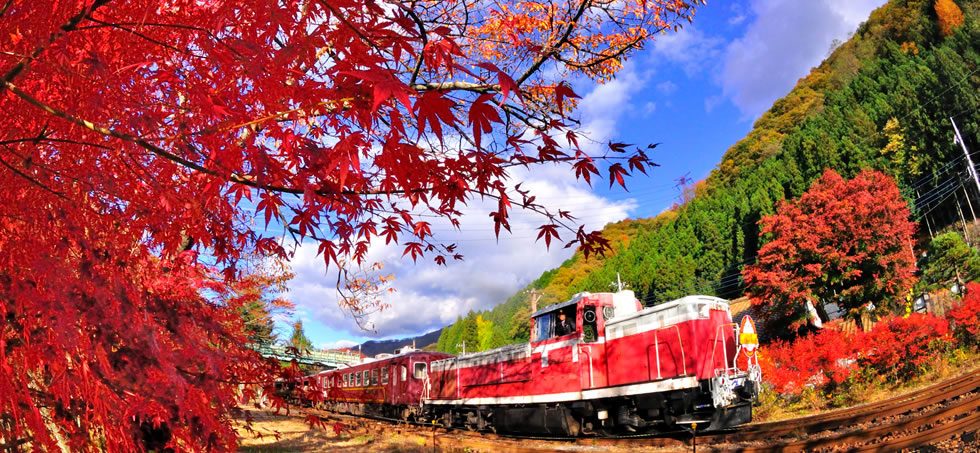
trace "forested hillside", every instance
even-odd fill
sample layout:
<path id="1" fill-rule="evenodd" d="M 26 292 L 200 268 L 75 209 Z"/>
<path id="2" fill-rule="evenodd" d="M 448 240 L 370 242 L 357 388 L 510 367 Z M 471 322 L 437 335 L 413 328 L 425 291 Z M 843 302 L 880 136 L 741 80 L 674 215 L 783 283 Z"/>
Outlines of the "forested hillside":
<path id="1" fill-rule="evenodd" d="M 752 131 L 728 150 L 710 176 L 693 187 L 694 197 L 653 219 L 629 220 L 607 226 L 603 234 L 612 239 L 614 253 L 607 257 L 585 261 L 579 253 L 558 268 L 547 272 L 525 289 L 490 311 L 470 314 L 444 329 L 438 344 L 439 351 L 457 352 L 455 346 L 465 340 L 469 352 L 527 339 L 528 289 L 537 289 L 543 294 L 538 307 L 563 300 L 580 291 L 608 291 L 618 274 L 646 305 L 693 293 L 733 298 L 744 294 L 740 271 L 754 260 L 760 246 L 758 220 L 774 212 L 779 200 L 799 197 L 828 167 L 848 179 L 868 167 L 894 176 L 911 208 L 923 237 L 959 221 L 958 210 L 977 205 L 980 194 L 962 185 L 966 169 L 963 151 L 955 142 L 949 117 L 954 117 L 968 148 L 980 150 L 978 116 L 980 101 L 980 0 L 956 1 L 963 16 L 948 13 L 931 0 L 894 0 L 874 12 L 854 34 L 756 122 Z"/>

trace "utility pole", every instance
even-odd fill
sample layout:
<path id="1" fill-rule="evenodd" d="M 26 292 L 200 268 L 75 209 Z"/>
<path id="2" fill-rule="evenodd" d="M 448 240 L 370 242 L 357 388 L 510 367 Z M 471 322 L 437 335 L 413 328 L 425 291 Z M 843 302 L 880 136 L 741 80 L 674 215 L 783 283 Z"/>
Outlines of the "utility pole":
<path id="1" fill-rule="evenodd" d="M 955 122 L 951 116 L 950 120 L 954 130 L 956 138 L 955 137 L 954 143 L 959 142 L 964 152 L 969 166 L 968 169 L 970 174 L 973 178 L 979 193 L 980 191 L 980 178 L 977 173 L 967 148 L 958 128 L 955 123 Z"/>
<path id="2" fill-rule="evenodd" d="M 531 314 L 535 313 L 537 310 L 537 303 L 542 295 L 542 293 L 535 289 L 531 289 L 526 291 L 530 298 L 531 306 Z"/>
<path id="3" fill-rule="evenodd" d="M 965 240 L 969 243 L 970 239 L 965 220 L 960 204 L 960 202 L 958 198 L 958 194 L 954 191 L 953 193 L 955 198 L 957 210 L 959 214 L 962 223 Z"/>
<path id="4" fill-rule="evenodd" d="M 964 191 L 964 194 L 973 219 L 973 222 L 975 225 L 976 221 L 976 215 L 968 192 L 965 187 L 961 180 L 961 187 Z"/>
<path id="5" fill-rule="evenodd" d="M 933 232 L 929 218 L 928 213 L 923 213 L 922 216 L 925 220 L 927 224 L 928 232 L 929 230 L 930 239 L 934 239 L 934 235 Z M 920 198 L 921 200 L 921 194 L 920 196 L 919 192 L 917 188 L 915 192 L 916 194 L 916 203 Z"/>
<path id="6" fill-rule="evenodd" d="M 461 355 L 465 355 L 466 354 L 466 350 L 465 348 L 466 344 L 464 339 L 461 344 L 457 344 L 456 346 L 457 348 L 461 348 Z"/>

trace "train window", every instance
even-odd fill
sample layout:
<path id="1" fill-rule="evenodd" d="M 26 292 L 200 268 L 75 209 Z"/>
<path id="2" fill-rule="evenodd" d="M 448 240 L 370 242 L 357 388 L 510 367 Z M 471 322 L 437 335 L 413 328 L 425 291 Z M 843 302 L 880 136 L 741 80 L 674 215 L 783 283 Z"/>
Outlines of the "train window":
<path id="1" fill-rule="evenodd" d="M 379 371 L 378 369 L 375 369 L 371 370 L 371 384 L 376 386 L 379 382 Z"/>
<path id="2" fill-rule="evenodd" d="M 348 379 L 349 379 L 347 374 L 344 374 L 343 377 L 343 387 L 347 387 L 348 385 Z"/>
<path id="3" fill-rule="evenodd" d="M 388 376 L 388 367 L 383 367 L 381 370 L 381 383 L 383 384 L 387 384 L 389 379 Z"/>
<path id="4" fill-rule="evenodd" d="M 571 306 L 558 312 L 554 321 L 555 325 L 555 336 L 558 337 L 572 334 L 577 331 L 576 324 L 576 317 L 575 306 Z"/>
<path id="5" fill-rule="evenodd" d="M 425 379 L 427 375 L 426 371 L 427 365 L 425 362 L 416 362 L 414 365 L 414 378 L 419 379 Z"/>
<path id="6" fill-rule="evenodd" d="M 356 386 L 361 386 L 362 384 L 362 376 L 360 372 L 356 372 L 355 375 Z"/>
<path id="7" fill-rule="evenodd" d="M 554 330 L 553 325 L 554 317 L 554 313 L 549 313 L 537 317 L 534 321 L 534 333 L 532 341 L 542 341 L 553 337 Z"/>
<path id="8" fill-rule="evenodd" d="M 401 379 L 403 382 L 407 380 L 407 368 L 404 364 L 400 366 L 401 370 Z"/>

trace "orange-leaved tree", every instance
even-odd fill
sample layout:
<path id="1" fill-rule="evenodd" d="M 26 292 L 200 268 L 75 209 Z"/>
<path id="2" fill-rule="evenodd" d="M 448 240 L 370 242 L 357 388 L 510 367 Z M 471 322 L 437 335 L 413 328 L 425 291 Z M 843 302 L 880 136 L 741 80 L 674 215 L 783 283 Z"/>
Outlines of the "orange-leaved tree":
<path id="1" fill-rule="evenodd" d="M 327 266 L 363 260 L 373 239 L 399 243 L 414 260 L 424 254 L 441 263 L 460 257 L 455 247 L 431 238 L 432 217 L 457 225 L 462 205 L 476 198 L 495 201 L 495 232 L 506 228 L 513 208 L 541 213 L 540 239 L 561 240 L 592 254 L 605 246 L 599 234 L 576 228 L 567 211 L 544 206 L 509 176 L 509 169 L 558 162 L 588 182 L 602 170 L 614 184 L 652 164 L 641 149 L 613 142 L 601 148 L 581 147 L 573 109 L 577 97 L 565 79 L 603 81 L 613 76 L 627 56 L 657 34 L 690 20 L 698 1 L 658 0 L 536 2 L 319 0 L 129 0 L 7 0 L 0 6 L 0 201 L 0 449 L 29 443 L 37 449 L 129 451 L 167 445 L 179 449 L 233 449 L 237 440 L 229 419 L 239 383 L 268 382 L 274 368 L 248 349 L 241 307 L 257 294 L 229 287 L 240 278 L 239 259 L 249 253 L 288 260 L 287 243 L 314 242 Z"/>
<path id="2" fill-rule="evenodd" d="M 964 20 L 964 15 L 962 11 L 953 0 L 936 0 L 934 7 L 937 14 L 937 18 L 942 36 L 951 36 L 955 28 L 963 24 Z"/>
<path id="3" fill-rule="evenodd" d="M 819 313 L 823 313 L 824 303 L 838 303 L 850 316 L 858 316 L 862 310 L 873 306 L 883 310 L 892 296 L 904 294 L 913 282 L 914 260 L 911 247 L 915 224 L 909 220 L 910 212 L 893 179 L 877 171 L 865 170 L 850 180 L 846 180 L 829 168 L 798 200 L 781 202 L 776 213 L 762 218 L 760 236 L 766 243 L 760 249 L 756 263 L 746 267 L 743 273 L 750 298 L 769 327 L 777 331 L 797 327 L 806 321 L 808 316 L 807 301 L 811 302 Z"/>

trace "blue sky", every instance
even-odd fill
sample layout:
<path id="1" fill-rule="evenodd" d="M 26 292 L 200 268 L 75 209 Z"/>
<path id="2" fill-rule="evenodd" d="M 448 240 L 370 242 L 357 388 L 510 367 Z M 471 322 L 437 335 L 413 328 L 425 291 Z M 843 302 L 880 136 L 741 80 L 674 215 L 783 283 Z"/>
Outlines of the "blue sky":
<path id="1" fill-rule="evenodd" d="M 612 140 L 640 145 L 662 143 L 650 156 L 661 166 L 628 181 L 629 193 L 600 180 L 593 189 L 575 180 L 566 168 L 542 168 L 512 176 L 537 192 L 538 199 L 571 210 L 588 229 L 599 229 L 609 221 L 656 216 L 677 199 L 676 181 L 682 177 L 703 180 L 720 161 L 724 152 L 750 130 L 755 119 L 828 55 L 835 38 L 843 41 L 885 0 L 747 0 L 710 3 L 699 10 L 693 22 L 677 33 L 666 34 L 629 59 L 616 79 L 603 85 L 574 84 L 582 98 L 580 114 L 584 127 L 597 142 Z M 550 250 L 534 240 L 539 219 L 519 212 L 512 221 L 513 234 L 494 239 L 486 213 L 494 210 L 475 202 L 464 211 L 473 214 L 463 219 L 461 231 L 435 226 L 436 236 L 459 244 L 466 260 L 438 267 L 429 260 L 402 260 L 400 248 L 374 246 L 368 259 L 386 263 L 385 271 L 395 273 L 395 291 L 385 299 L 392 306 L 371 318 L 375 331 L 364 332 L 336 306 L 335 277 L 325 275 L 314 246 L 301 246 L 292 264 L 295 274 L 288 295 L 314 344 L 321 347 L 347 346 L 367 340 L 416 335 L 449 324 L 469 311 L 491 308 L 572 255 L 570 250 L 555 246 Z M 281 331 L 287 336 L 291 330 L 282 323 Z"/>

